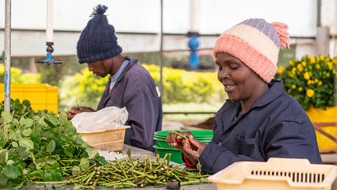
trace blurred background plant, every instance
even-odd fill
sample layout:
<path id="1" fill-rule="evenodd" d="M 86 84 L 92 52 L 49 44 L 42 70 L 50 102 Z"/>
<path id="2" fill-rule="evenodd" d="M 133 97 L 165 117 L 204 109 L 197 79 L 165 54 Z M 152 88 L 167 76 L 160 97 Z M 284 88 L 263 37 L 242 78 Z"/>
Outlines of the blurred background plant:
<path id="1" fill-rule="evenodd" d="M 317 108 L 321 108 L 325 110 L 327 108 L 335 105 L 335 92 L 334 84 L 336 76 L 336 57 L 334 58 L 327 56 L 319 55 L 321 56 L 312 57 L 309 55 L 304 55 L 300 60 L 296 59 L 289 60 L 289 65 L 285 67 L 281 65 L 278 70 L 278 74 L 277 78 L 284 81 L 285 89 L 286 92 L 298 101 L 305 110 L 308 110 L 310 106 Z"/>
<path id="2" fill-rule="evenodd" d="M 23 71 L 19 68 L 15 67 L 11 67 L 11 83 L 18 84 L 36 84 L 41 83 L 41 75 L 39 74 L 27 73 L 23 73 Z M 5 68 L 3 64 L 0 64 L 0 83 L 4 83 L 4 74 Z"/>
<path id="3" fill-rule="evenodd" d="M 197 72 L 193 71 L 187 71 L 187 70 L 164 67 L 163 70 L 163 92 L 162 97 L 164 103 L 176 104 L 183 103 L 207 103 L 224 102 L 226 96 L 221 83 L 217 81 L 216 72 L 212 71 Z M 61 108 L 69 109 L 69 105 L 75 105 L 77 104 L 91 106 L 95 109 L 104 90 L 108 78 L 96 78 L 86 67 L 79 72 L 73 75 L 64 77 L 60 85 L 59 92 L 60 99 L 59 104 Z M 159 66 L 152 64 L 142 64 L 150 73 L 158 87 L 160 82 L 159 70 Z"/>

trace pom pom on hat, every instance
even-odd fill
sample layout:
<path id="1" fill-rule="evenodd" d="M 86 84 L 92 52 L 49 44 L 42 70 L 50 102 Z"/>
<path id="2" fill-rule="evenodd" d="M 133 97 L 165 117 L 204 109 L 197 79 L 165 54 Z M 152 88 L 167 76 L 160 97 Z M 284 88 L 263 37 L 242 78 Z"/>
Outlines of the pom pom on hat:
<path id="1" fill-rule="evenodd" d="M 102 60 L 116 56 L 122 52 L 122 48 L 118 45 L 115 30 L 113 26 L 109 24 L 107 18 L 104 14 L 109 7 L 102 5 L 97 5 L 92 14 L 91 15 L 93 18 L 89 20 L 86 26 L 81 33 L 80 37 L 77 43 L 77 54 L 80 63 L 87 63 L 99 60 Z"/>
<path id="2" fill-rule="evenodd" d="M 220 52 L 225 52 L 239 59 L 243 62 L 262 78 L 265 82 L 270 82 L 276 73 L 277 71 L 277 65 L 279 50 L 282 48 L 289 47 L 290 43 L 289 35 L 287 32 L 288 26 L 285 24 L 277 22 L 269 23 L 262 19 L 258 19 L 248 19 L 238 24 L 227 30 L 217 39 L 213 52 L 213 56 L 216 57 L 216 54 Z"/>

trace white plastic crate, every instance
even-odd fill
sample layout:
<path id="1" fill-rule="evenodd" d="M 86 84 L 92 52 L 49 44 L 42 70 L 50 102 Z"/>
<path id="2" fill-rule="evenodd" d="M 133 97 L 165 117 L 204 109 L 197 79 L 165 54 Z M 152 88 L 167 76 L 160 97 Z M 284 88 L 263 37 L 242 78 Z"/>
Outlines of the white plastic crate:
<path id="1" fill-rule="evenodd" d="M 330 190 L 333 183 L 337 176 L 337 166 L 333 165 L 319 164 L 312 164 L 306 159 L 280 158 L 271 158 L 266 162 L 251 162 L 247 161 L 237 162 L 209 177 L 208 176 L 208 181 L 216 183 L 218 190 L 292 190 Z"/>

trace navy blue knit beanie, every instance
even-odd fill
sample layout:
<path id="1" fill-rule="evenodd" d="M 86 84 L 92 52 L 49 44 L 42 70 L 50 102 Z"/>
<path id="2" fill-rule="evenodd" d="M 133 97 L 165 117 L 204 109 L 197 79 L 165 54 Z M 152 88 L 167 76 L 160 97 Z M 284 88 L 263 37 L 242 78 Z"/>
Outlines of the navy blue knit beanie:
<path id="1" fill-rule="evenodd" d="M 102 60 L 116 56 L 122 52 L 122 48 L 118 45 L 114 27 L 108 23 L 107 17 L 104 14 L 108 7 L 100 5 L 97 5 L 92 14 L 93 18 L 87 22 L 87 26 L 83 30 L 80 36 L 79 40 L 77 44 L 77 55 L 79 59 L 80 64 L 85 63 L 94 62 L 92 61 Z"/>

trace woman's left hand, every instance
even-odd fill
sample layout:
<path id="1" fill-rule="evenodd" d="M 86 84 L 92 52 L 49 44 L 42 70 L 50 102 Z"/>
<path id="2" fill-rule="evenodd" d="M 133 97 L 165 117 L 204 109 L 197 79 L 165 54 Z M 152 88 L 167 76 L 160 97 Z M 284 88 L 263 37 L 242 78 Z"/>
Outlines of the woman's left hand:
<path id="1" fill-rule="evenodd" d="M 182 147 L 181 151 L 186 157 L 186 158 L 194 164 L 197 164 L 200 156 L 201 154 L 204 150 L 206 146 L 206 144 L 201 142 L 197 140 L 191 135 L 187 137 L 190 139 L 184 139 L 182 143 Z"/>

